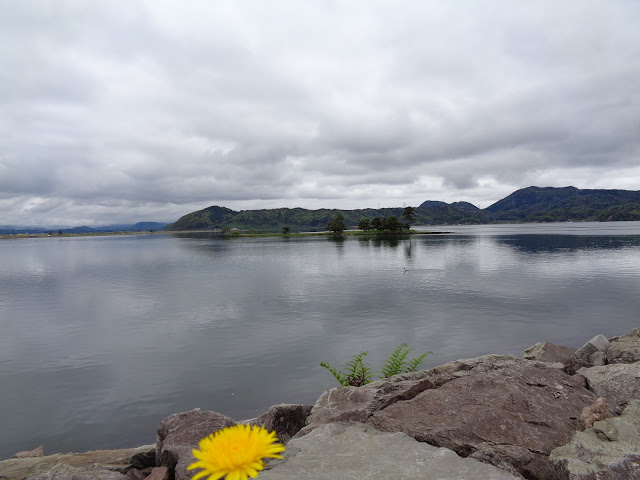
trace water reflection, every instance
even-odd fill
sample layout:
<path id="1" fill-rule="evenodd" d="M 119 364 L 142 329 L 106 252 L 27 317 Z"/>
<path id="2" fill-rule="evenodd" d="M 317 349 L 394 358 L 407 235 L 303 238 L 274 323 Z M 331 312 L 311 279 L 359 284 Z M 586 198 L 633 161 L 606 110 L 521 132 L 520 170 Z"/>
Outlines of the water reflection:
<path id="1" fill-rule="evenodd" d="M 331 234 L 333 235 L 328 235 L 326 236 L 327 240 L 328 241 L 333 243 L 342 245 L 345 241 L 346 240 L 345 236 L 344 236 L 340 234 Z"/>
<path id="2" fill-rule="evenodd" d="M 640 246 L 640 237 L 634 236 L 588 236 L 566 235 L 520 235 L 518 236 L 510 236 L 505 238 L 495 237 L 495 240 L 498 244 L 508 246 L 520 252 L 537 254 L 535 253 L 571 252 L 583 250 L 608 249 L 616 249 Z"/>
<path id="3" fill-rule="evenodd" d="M 207 232 L 175 232 L 166 234 L 174 238 L 185 239 L 210 239 L 225 238 L 221 232 L 205 231 Z"/>
<path id="4" fill-rule="evenodd" d="M 402 242 L 408 241 L 411 239 L 411 235 L 387 234 L 377 234 L 375 235 L 364 235 L 356 236 L 358 242 L 361 246 L 365 246 L 386 247 L 395 248 Z"/>

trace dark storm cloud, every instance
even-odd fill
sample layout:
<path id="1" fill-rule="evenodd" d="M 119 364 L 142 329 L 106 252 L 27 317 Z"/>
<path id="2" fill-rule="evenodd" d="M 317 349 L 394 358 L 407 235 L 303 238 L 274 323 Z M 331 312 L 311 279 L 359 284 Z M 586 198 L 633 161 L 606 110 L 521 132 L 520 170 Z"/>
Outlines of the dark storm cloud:
<path id="1" fill-rule="evenodd" d="M 640 4 L 618 0 L 605 3 L 588 1 L 513 3 L 495 1 L 425 2 L 274 2 L 76 1 L 0 3 L 0 223 L 84 224 L 148 220 L 174 220 L 183 214 L 215 203 L 237 209 L 287 206 L 360 208 L 420 203 L 426 199 L 467 200 L 484 207 L 523 186 L 537 185 L 640 189 L 640 92 L 640 36 L 634 19 L 640 18 Z"/>

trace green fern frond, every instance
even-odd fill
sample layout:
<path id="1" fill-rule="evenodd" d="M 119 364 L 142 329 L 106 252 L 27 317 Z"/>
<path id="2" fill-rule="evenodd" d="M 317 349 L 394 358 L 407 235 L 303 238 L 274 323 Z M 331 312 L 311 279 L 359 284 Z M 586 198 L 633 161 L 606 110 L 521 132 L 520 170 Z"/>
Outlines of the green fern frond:
<path id="1" fill-rule="evenodd" d="M 421 354 L 414 358 L 408 362 L 408 365 L 405 371 L 407 373 L 416 371 L 419 366 L 424 363 L 426 356 L 433 353 L 432 351 L 428 351 Z"/>
<path id="2" fill-rule="evenodd" d="M 362 385 L 370 383 L 373 379 L 373 372 L 371 368 L 367 365 L 362 362 L 361 363 L 361 373 Z"/>
<path id="3" fill-rule="evenodd" d="M 374 374 L 372 368 L 363 360 L 368 352 L 364 351 L 358 354 L 353 356 L 343 369 L 339 371 L 325 362 L 321 362 L 320 365 L 329 370 L 339 383 L 344 386 L 363 386 L 373 381 Z M 416 371 L 419 366 L 423 363 L 427 355 L 432 354 L 431 351 L 423 353 L 407 362 L 407 356 L 413 349 L 408 347 L 407 343 L 402 343 L 395 348 L 387 357 L 385 365 L 381 371 L 383 379 L 401 373 L 406 373 Z"/>
<path id="4" fill-rule="evenodd" d="M 351 376 L 356 377 L 361 376 L 359 375 L 363 369 L 363 358 L 369 353 L 365 351 L 354 356 L 351 361 L 347 363 L 346 368 L 347 366 L 347 373 L 346 371 L 347 376 Z"/>
<path id="5" fill-rule="evenodd" d="M 336 369 L 325 362 L 321 362 L 320 365 L 325 368 L 329 370 L 338 381 L 341 385 L 345 386 L 349 385 L 348 379 L 344 376 Z"/>
<path id="6" fill-rule="evenodd" d="M 384 379 L 405 371 L 405 359 L 411 350 L 406 343 L 400 343 L 387 357 L 387 361 L 381 371 Z"/>

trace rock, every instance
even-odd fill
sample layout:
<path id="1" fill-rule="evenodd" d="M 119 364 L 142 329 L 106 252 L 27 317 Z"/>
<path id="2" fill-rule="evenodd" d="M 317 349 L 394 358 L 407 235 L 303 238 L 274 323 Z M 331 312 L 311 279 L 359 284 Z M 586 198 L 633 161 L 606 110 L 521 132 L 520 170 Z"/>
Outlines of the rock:
<path id="1" fill-rule="evenodd" d="M 278 438 L 281 443 L 285 444 L 306 425 L 306 421 L 312 409 L 312 405 L 288 404 L 278 404 L 280 405 L 271 406 L 268 411 L 257 418 L 244 422 L 253 425 L 258 425 L 263 427 L 270 431 L 275 431 Z"/>
<path id="2" fill-rule="evenodd" d="M 158 437 L 156 445 L 156 466 L 165 466 L 169 469 L 170 475 L 175 475 L 175 480 L 185 480 L 195 475 L 196 471 L 187 471 L 186 467 L 194 461 L 192 450 L 198 447 L 199 440 L 223 428 L 237 424 L 234 420 L 216 412 L 196 410 L 174 414 L 163 419 L 158 429 Z"/>
<path id="3" fill-rule="evenodd" d="M 606 352 L 608 347 L 609 343 L 608 339 L 601 334 L 599 334 L 591 339 L 588 343 L 589 343 L 594 346 L 597 350 L 602 352 Z"/>
<path id="4" fill-rule="evenodd" d="M 155 446 L 146 450 L 142 451 L 132 456 L 131 460 L 131 464 L 132 468 L 142 470 L 147 468 L 156 466 L 155 462 L 155 458 L 156 452 Z"/>
<path id="5" fill-rule="evenodd" d="M 142 470 L 135 468 L 130 468 L 124 476 L 124 480 L 144 480 L 148 477 L 151 472 L 151 469 Z M 165 468 L 167 467 L 162 467 Z"/>
<path id="6" fill-rule="evenodd" d="M 613 415 L 608 408 L 603 398 L 598 398 L 593 404 L 586 407 L 581 411 L 580 420 L 583 429 L 591 428 L 597 420 L 598 421 L 612 417 Z"/>
<path id="7" fill-rule="evenodd" d="M 353 421 L 364 422 L 376 411 L 381 410 L 398 401 L 409 400 L 425 390 L 439 387 L 453 380 L 467 376 L 480 375 L 493 371 L 512 368 L 516 365 L 527 364 L 532 366 L 547 367 L 553 364 L 524 360 L 512 355 L 487 355 L 479 358 L 458 360 L 427 370 L 398 375 L 373 382 L 362 387 L 340 387 L 329 390 L 323 393 L 316 402 L 307 421 L 311 427 L 306 427 L 297 435 L 303 435 L 314 425 L 340 421 Z"/>
<path id="8" fill-rule="evenodd" d="M 609 408 L 614 412 L 618 414 L 622 412 L 626 405 L 630 400 L 640 398 L 640 361 L 632 364 L 613 364 L 602 366 L 580 369 L 579 374 L 584 376 L 587 380 L 588 388 L 598 396 L 604 398 Z"/>
<path id="9" fill-rule="evenodd" d="M 640 400 L 632 400 L 620 417 L 610 418 L 596 422 L 593 427 L 583 432 L 577 432 L 570 443 L 555 449 L 551 452 L 550 459 L 554 467 L 556 478 L 563 480 L 624 480 L 640 478 Z"/>
<path id="10" fill-rule="evenodd" d="M 151 473 L 146 479 L 147 480 L 169 480 L 170 477 L 168 468 L 166 467 L 154 467 Z"/>
<path id="11" fill-rule="evenodd" d="M 580 426 L 579 419 L 582 409 L 596 401 L 596 396 L 587 390 L 575 379 L 556 368 L 548 368 L 546 363 L 521 359 L 514 356 L 488 355 L 474 359 L 457 361 L 426 371 L 400 375 L 374 382 L 363 387 L 343 387 L 326 392 L 317 401 L 308 420 L 309 424 L 295 438 L 308 434 L 321 424 L 343 420 L 352 420 L 365 423 L 385 432 L 402 432 L 422 442 L 437 446 L 450 448 L 463 457 L 471 456 L 518 473 L 528 478 L 547 479 L 552 472 L 547 456 L 555 448 L 566 443 Z"/>
<path id="12" fill-rule="evenodd" d="M 16 459 L 11 459 L 0 461 L 0 478 L 4 477 L 8 480 L 24 480 L 28 478 L 49 472 L 58 465 L 73 467 L 79 471 L 101 471 L 118 472 L 125 471 L 131 467 L 132 458 L 137 454 L 155 449 L 154 445 L 128 449 L 91 451 L 80 453 L 62 454 Z"/>
<path id="13" fill-rule="evenodd" d="M 48 472 L 39 474 L 29 478 L 28 480 L 125 480 L 125 476 L 118 472 L 107 470 L 103 470 L 99 469 L 91 470 L 73 467 L 65 464 L 57 464 L 50 470 Z"/>
<path id="14" fill-rule="evenodd" d="M 42 457 L 43 455 L 43 446 L 40 446 L 35 449 L 30 451 L 23 451 L 15 453 L 12 458 L 21 458 Z"/>
<path id="15" fill-rule="evenodd" d="M 402 433 L 384 433 L 362 423 L 333 423 L 319 426 L 305 436 L 293 439 L 288 443 L 284 461 L 274 464 L 272 469 L 259 474 L 259 480 L 386 480 L 390 479 L 435 480 L 463 479 L 468 480 L 513 480 L 523 478 L 469 458 L 463 459 L 450 450 L 421 443 Z"/>
<path id="16" fill-rule="evenodd" d="M 557 345 L 547 342 L 540 342 L 528 348 L 524 352 L 524 359 L 537 360 L 545 362 L 550 362 L 552 363 L 559 362 L 563 364 L 567 364 L 577 349 L 569 347 Z"/>
<path id="17" fill-rule="evenodd" d="M 577 372 L 581 368 L 594 366 L 594 361 L 596 362 L 601 361 L 602 355 L 593 356 L 598 352 L 606 353 L 608 348 L 609 342 L 604 336 L 600 334 L 593 338 L 585 344 L 573 354 L 566 367 L 566 372 L 571 375 Z"/>
<path id="18" fill-rule="evenodd" d="M 594 366 L 603 366 L 607 364 L 607 356 L 605 352 L 597 351 L 591 357 L 591 364 Z"/>
<path id="19" fill-rule="evenodd" d="M 632 363 L 640 361 L 640 334 L 638 333 L 638 329 L 634 329 L 629 335 L 618 337 L 611 339 L 607 353 L 607 357 L 608 363 Z"/>

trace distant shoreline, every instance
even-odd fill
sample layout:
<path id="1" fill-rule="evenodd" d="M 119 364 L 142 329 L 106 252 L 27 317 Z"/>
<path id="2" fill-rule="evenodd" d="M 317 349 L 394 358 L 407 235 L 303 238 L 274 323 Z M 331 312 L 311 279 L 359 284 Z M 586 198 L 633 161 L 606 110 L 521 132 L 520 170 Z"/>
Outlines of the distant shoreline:
<path id="1" fill-rule="evenodd" d="M 4 234 L 0 235 L 0 240 L 39 238 L 56 238 L 110 236 L 133 235 L 183 234 L 200 233 L 217 233 L 222 238 L 270 237 L 281 237 L 285 238 L 317 235 L 322 236 L 334 236 L 338 237 L 359 236 L 378 236 L 429 235 L 450 234 L 450 231 L 419 231 L 413 230 L 401 232 L 395 232 L 351 230 L 347 230 L 340 234 L 325 231 L 317 232 L 295 232 L 286 234 L 273 232 L 271 233 L 252 233 L 234 232 L 222 234 L 219 230 L 190 230 L 174 231 L 160 230 L 154 231 L 100 232 L 49 234 L 42 233 L 32 234 L 25 233 L 13 234 Z"/>
<path id="2" fill-rule="evenodd" d="M 75 233 L 50 234 L 44 233 L 28 234 L 30 233 L 4 234 L 0 235 L 0 239 L 14 239 L 37 238 L 53 238 L 76 237 L 112 236 L 127 235 L 150 235 L 168 233 L 167 231 L 155 231 L 151 232 L 139 231 L 129 231 L 125 232 L 97 232 Z"/>

